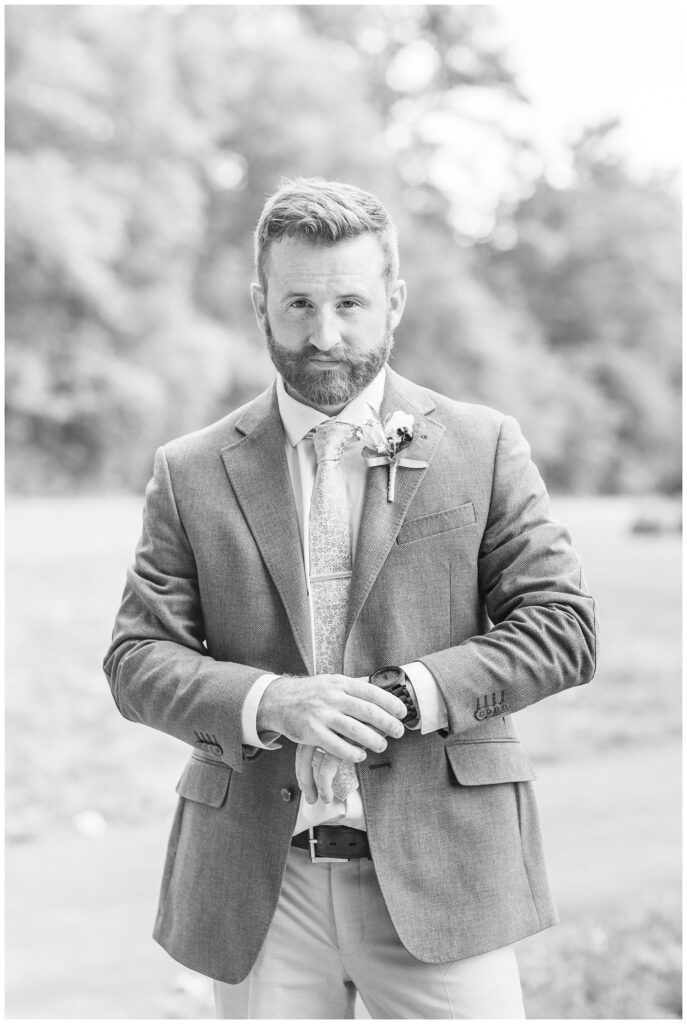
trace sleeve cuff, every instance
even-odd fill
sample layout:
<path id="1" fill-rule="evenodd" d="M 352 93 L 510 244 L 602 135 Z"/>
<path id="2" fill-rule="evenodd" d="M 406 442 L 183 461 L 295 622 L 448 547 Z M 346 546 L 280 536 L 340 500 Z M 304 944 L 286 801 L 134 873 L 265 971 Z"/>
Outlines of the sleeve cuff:
<path id="1" fill-rule="evenodd" d="M 257 712 L 260 701 L 265 691 L 271 682 L 279 677 L 274 674 L 268 673 L 258 677 L 248 692 L 242 707 L 241 718 L 242 742 L 244 746 L 269 750 L 278 749 L 282 746 L 275 741 L 280 738 L 280 734 L 269 731 L 259 735 L 257 731 Z"/>
<path id="2" fill-rule="evenodd" d="M 410 731 L 420 731 L 422 735 L 444 728 L 448 728 L 449 721 L 447 708 L 442 694 L 430 670 L 422 662 L 415 662 L 408 665 L 402 666 L 414 691 L 416 702 L 420 715 L 419 721 L 413 727 L 408 727 Z"/>

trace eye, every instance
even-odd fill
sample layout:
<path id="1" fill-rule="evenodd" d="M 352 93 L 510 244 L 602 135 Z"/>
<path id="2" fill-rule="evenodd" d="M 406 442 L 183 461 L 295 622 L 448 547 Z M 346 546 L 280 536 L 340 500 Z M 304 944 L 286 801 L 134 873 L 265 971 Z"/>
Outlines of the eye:
<path id="1" fill-rule="evenodd" d="M 304 298 L 296 298 L 289 303 L 289 309 L 303 309 L 307 308 L 311 305 L 308 300 Z"/>
<path id="2" fill-rule="evenodd" d="M 360 304 L 357 300 L 348 298 L 340 301 L 340 306 L 346 309 L 356 308 L 360 306 Z"/>

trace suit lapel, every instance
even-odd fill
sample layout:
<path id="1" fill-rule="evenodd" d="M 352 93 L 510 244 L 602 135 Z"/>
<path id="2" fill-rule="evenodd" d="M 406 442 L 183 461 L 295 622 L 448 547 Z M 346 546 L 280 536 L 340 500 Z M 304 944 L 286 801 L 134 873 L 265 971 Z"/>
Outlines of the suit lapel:
<path id="1" fill-rule="evenodd" d="M 404 520 L 410 504 L 426 474 L 427 469 L 398 469 L 394 502 L 387 501 L 388 467 L 381 466 L 368 469 L 365 494 L 349 601 L 346 636 L 348 636 L 378 575 Z M 427 418 L 426 414 L 434 408 L 434 403 L 427 393 L 387 368 L 387 381 L 381 409 L 381 418 L 398 409 L 412 413 L 415 418 L 413 441 L 405 453 L 407 457 L 430 463 L 445 429 L 442 425 Z"/>
<path id="2" fill-rule="evenodd" d="M 284 447 L 284 435 L 276 397 L 276 390 L 272 388 L 250 404 L 236 426 L 246 436 L 221 450 L 224 466 L 244 515 L 283 604 L 301 656 L 309 674 L 314 671 L 310 619 L 301 540 L 291 482 Z"/>

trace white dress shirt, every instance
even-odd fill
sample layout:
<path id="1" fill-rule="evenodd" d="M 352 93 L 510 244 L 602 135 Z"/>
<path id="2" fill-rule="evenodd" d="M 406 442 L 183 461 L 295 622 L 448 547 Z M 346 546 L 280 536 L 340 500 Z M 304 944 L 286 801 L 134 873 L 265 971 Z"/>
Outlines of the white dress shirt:
<path id="1" fill-rule="evenodd" d="M 312 625 L 313 608 L 309 585 L 309 534 L 308 529 L 311 499 L 317 468 L 317 462 L 313 441 L 305 436 L 314 428 L 329 418 L 323 413 L 296 400 L 287 393 L 282 378 L 277 376 L 277 398 L 285 435 L 285 449 L 303 545 L 304 569 Z M 445 702 L 431 672 L 419 661 L 403 667 L 412 685 L 420 714 L 420 720 L 416 727 L 424 734 L 448 726 L 448 717 Z M 319 800 L 310 806 L 301 798 L 294 835 L 313 825 L 329 822 L 366 829 L 360 790 L 356 790 L 345 801 L 333 800 L 329 805 Z M 363 505 L 367 467 L 361 453 L 364 442 L 356 441 L 345 450 L 342 459 L 347 488 L 353 561 L 355 556 Z M 258 678 L 247 695 L 242 711 L 242 736 L 244 744 L 254 748 L 275 749 L 279 747 L 277 733 L 258 734 L 256 722 L 258 706 L 265 690 L 277 676 L 269 673 Z M 369 415 L 369 405 L 379 414 L 384 391 L 385 373 L 383 369 L 368 386 L 333 419 L 361 425 Z"/>

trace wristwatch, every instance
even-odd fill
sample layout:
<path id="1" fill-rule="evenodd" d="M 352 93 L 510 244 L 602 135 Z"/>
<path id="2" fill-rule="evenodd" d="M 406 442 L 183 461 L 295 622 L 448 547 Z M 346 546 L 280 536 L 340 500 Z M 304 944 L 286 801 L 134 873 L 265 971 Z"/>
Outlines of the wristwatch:
<path id="1" fill-rule="evenodd" d="M 414 725 L 419 721 L 420 715 L 409 680 L 404 670 L 398 666 L 388 666 L 379 669 L 369 676 L 369 682 L 391 693 L 402 701 L 408 710 L 408 714 L 403 721 L 404 726 L 408 727 Z"/>

